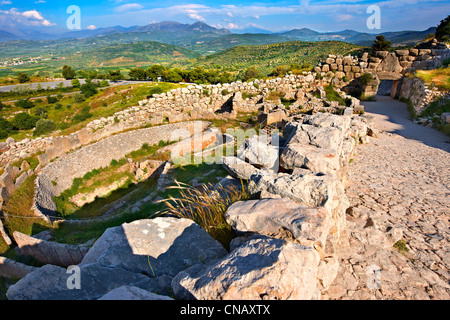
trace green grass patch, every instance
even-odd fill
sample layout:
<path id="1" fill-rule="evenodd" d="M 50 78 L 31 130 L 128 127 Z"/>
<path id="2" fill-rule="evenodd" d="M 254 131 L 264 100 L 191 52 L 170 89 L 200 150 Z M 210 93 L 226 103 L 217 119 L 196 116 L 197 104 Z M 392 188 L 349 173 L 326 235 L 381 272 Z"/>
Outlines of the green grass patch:
<path id="1" fill-rule="evenodd" d="M 4 216 L 3 222 L 5 227 L 8 231 L 9 235 L 16 231 L 29 235 L 33 234 L 33 228 L 37 225 L 38 227 L 46 224 L 47 223 L 40 218 L 36 218 L 32 210 L 34 194 L 35 192 L 35 183 L 36 175 L 27 178 L 25 181 L 14 193 L 3 208 Z"/>
<path id="2" fill-rule="evenodd" d="M 329 86 L 324 87 L 325 93 L 326 91 L 326 96 L 329 101 L 336 101 L 340 104 L 339 105 L 345 106 L 347 105 L 345 100 L 336 92 L 333 86 L 329 85 Z"/>
<path id="3" fill-rule="evenodd" d="M 407 248 L 406 241 L 403 239 L 401 239 L 394 244 L 394 248 L 396 248 L 399 252 L 404 254 L 409 252 L 408 246 Z"/>

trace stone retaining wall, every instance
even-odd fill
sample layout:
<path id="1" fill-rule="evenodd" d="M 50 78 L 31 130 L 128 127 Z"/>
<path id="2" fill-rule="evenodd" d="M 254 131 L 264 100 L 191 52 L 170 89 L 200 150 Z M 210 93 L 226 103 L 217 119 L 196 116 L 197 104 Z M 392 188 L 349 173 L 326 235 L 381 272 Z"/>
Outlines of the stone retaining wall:
<path id="1" fill-rule="evenodd" d="M 403 78 L 399 83 L 395 91 L 393 90 L 391 94 L 392 98 L 398 98 L 402 100 L 410 102 L 416 114 L 420 115 L 423 110 L 431 103 L 436 100 L 447 93 L 437 90 L 433 90 L 428 87 L 424 82 L 417 78 L 411 79 L 407 78 Z"/>

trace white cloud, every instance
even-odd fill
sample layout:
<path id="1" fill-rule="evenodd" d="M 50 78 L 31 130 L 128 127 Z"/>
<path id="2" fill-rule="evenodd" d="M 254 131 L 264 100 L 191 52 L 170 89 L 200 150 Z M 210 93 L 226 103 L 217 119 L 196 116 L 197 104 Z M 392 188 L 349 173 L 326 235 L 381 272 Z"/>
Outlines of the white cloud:
<path id="1" fill-rule="evenodd" d="M 0 25 L 4 26 L 4 29 L 6 29 L 9 27 L 24 26 L 43 26 L 47 27 L 56 25 L 43 17 L 41 13 L 36 10 L 32 10 L 21 12 L 14 8 L 4 11 L 0 10 Z"/>
<path id="2" fill-rule="evenodd" d="M 89 30 L 94 30 L 98 28 L 94 25 L 90 25 L 85 28 Z"/>
<path id="3" fill-rule="evenodd" d="M 0 3 L 2 5 L 8 5 L 12 4 L 12 2 L 8 0 L 2 0 Z"/>
<path id="4" fill-rule="evenodd" d="M 189 12 L 188 17 L 191 19 L 205 22 L 206 20 L 205 18 L 200 15 L 196 13 L 190 13 Z"/>
<path id="5" fill-rule="evenodd" d="M 128 3 L 130 4 L 126 4 L 116 7 L 115 10 L 117 12 L 125 12 L 139 10 L 143 9 L 143 6 L 137 3 Z"/>
<path id="6" fill-rule="evenodd" d="M 47 2 L 43 0 L 39 0 L 34 2 L 36 4 L 40 4 L 45 3 Z"/>

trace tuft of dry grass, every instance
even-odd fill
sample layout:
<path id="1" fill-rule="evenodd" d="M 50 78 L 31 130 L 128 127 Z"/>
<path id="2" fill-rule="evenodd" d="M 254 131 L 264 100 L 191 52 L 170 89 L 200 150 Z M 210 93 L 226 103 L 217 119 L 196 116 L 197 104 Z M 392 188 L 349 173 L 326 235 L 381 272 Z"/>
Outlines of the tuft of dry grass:
<path id="1" fill-rule="evenodd" d="M 439 90 L 444 91 L 450 91 L 450 68 L 450 67 L 430 70 L 416 70 L 416 76 L 428 85 L 431 86 L 436 86 Z"/>
<path id="2" fill-rule="evenodd" d="M 191 219 L 206 230 L 212 237 L 223 245 L 228 251 L 231 240 L 236 236 L 234 231 L 225 219 L 224 214 L 233 202 L 249 200 L 250 196 L 245 185 L 241 181 L 241 187 L 232 186 L 224 188 L 224 187 L 214 190 L 212 184 L 205 185 L 195 188 L 181 182 L 175 181 L 176 185 L 168 188 L 177 190 L 179 195 L 175 198 L 170 195 L 168 199 L 160 201 L 166 204 L 167 209 L 162 214 L 174 215 L 181 218 Z"/>

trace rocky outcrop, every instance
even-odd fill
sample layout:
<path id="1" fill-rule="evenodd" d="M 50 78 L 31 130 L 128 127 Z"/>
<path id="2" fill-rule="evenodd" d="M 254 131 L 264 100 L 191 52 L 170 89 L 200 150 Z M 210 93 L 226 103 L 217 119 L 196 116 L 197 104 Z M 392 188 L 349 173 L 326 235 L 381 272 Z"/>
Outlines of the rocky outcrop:
<path id="1" fill-rule="evenodd" d="M 317 297 L 316 279 L 319 254 L 313 249 L 279 239 L 262 237 L 258 239 L 252 239 L 236 249 L 223 259 L 210 266 L 197 265 L 178 274 L 172 281 L 172 287 L 176 296 L 180 299 L 217 300 L 259 300 L 263 299 L 274 300 L 307 300 Z"/>
<path id="2" fill-rule="evenodd" d="M 64 267 L 79 264 L 88 251 L 88 248 L 85 247 L 62 244 L 54 242 L 41 240 L 16 231 L 13 233 L 14 241 L 16 242 L 17 246 L 16 250 L 19 255 L 28 256 L 32 257 L 45 264 L 50 264 Z"/>
<path id="3" fill-rule="evenodd" d="M 141 220 L 113 228 L 108 229 L 95 243 L 78 266 L 80 277 L 79 289 L 74 290 L 66 283 L 71 283 L 69 278 L 72 274 L 65 269 L 54 265 L 46 265 L 28 274 L 22 279 L 8 289 L 7 298 L 13 300 L 19 299 L 34 300 L 84 300 L 99 299 L 115 289 L 125 286 L 131 286 L 162 295 L 168 295 L 171 290 L 171 280 L 180 272 L 192 266 L 199 264 L 209 264 L 225 256 L 227 252 L 220 244 L 208 235 L 204 229 L 189 220 L 172 218 L 156 218 L 151 220 Z M 141 295 L 142 291 L 131 290 L 136 294 Z"/>
<path id="4" fill-rule="evenodd" d="M 0 257 L 0 277 L 2 277 L 12 279 L 20 279 L 24 277 L 28 274 L 38 269 L 38 268 L 23 264 L 13 260 L 4 257 Z"/>

